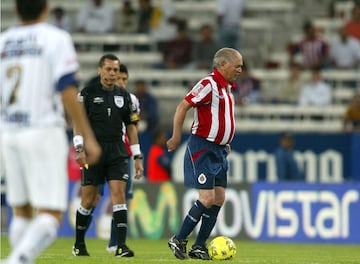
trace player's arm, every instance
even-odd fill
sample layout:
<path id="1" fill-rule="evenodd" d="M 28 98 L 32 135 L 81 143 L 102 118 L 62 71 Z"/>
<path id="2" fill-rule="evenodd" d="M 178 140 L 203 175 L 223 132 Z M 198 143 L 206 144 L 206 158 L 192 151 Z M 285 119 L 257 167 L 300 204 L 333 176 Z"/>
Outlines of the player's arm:
<path id="1" fill-rule="evenodd" d="M 174 115 L 173 124 L 173 133 L 171 138 L 167 141 L 167 145 L 168 151 L 172 151 L 176 149 L 180 143 L 181 139 L 183 125 L 186 115 L 187 111 L 192 107 L 184 98 L 177 107 Z"/>
<path id="2" fill-rule="evenodd" d="M 77 99 L 77 95 L 78 91 L 76 86 L 68 86 L 62 91 L 61 95 L 64 107 L 67 112 L 70 116 L 72 120 L 74 128 L 74 131 L 82 137 L 86 144 L 82 143 L 82 145 L 85 151 L 86 157 L 86 163 L 92 164 L 96 162 L 100 156 L 101 149 L 96 140 L 90 125 L 84 109 L 79 103 Z"/>
<path id="3" fill-rule="evenodd" d="M 136 175 L 135 176 L 136 179 L 140 179 L 143 174 L 144 169 L 143 166 L 143 156 L 141 152 L 138 136 L 138 132 L 135 124 L 131 123 L 126 126 L 126 132 L 129 139 L 130 147 L 133 159 L 134 159 L 134 163 Z"/>

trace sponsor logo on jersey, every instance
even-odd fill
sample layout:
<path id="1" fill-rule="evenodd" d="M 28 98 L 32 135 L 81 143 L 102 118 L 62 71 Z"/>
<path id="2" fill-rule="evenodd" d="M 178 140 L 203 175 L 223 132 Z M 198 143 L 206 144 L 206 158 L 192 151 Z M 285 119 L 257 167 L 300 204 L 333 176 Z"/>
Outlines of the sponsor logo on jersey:
<path id="1" fill-rule="evenodd" d="M 195 97 L 197 97 L 199 94 L 204 88 L 205 87 L 201 84 L 199 84 L 193 88 L 191 92 L 191 94 Z"/>
<path id="2" fill-rule="evenodd" d="M 206 178 L 205 174 L 201 173 L 198 177 L 198 181 L 200 184 L 204 184 L 207 180 L 207 176 Z"/>
<path id="3" fill-rule="evenodd" d="M 114 96 L 114 100 L 115 104 L 117 107 L 122 108 L 124 104 L 124 97 L 122 96 Z"/>
<path id="4" fill-rule="evenodd" d="M 101 97 L 96 97 L 93 99 L 93 103 L 99 104 L 104 102 L 104 99 Z"/>

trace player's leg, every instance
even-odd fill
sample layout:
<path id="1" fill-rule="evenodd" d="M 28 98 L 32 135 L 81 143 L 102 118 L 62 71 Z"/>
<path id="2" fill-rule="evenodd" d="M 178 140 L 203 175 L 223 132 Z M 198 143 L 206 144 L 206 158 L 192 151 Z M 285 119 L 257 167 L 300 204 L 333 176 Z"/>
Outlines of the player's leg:
<path id="1" fill-rule="evenodd" d="M 99 161 L 94 165 L 90 165 L 86 170 L 85 167 L 82 171 L 81 190 L 81 202 L 79 207 L 76 212 L 75 231 L 75 241 L 72 252 L 73 256 L 89 256 L 89 253 L 87 251 L 85 243 L 85 234 L 92 216 L 93 207 L 96 202 L 98 195 L 98 185 L 103 183 L 104 168 L 103 170 L 104 158 L 105 153 L 103 153 Z"/>
<path id="2" fill-rule="evenodd" d="M 29 198 L 33 207 L 37 209 L 37 214 L 25 230 L 20 240 L 12 252 L 8 262 L 12 263 L 20 263 L 18 262 L 30 263 L 34 261 L 38 255 L 51 245 L 57 236 L 57 231 L 62 219 L 62 215 L 67 207 L 67 194 L 68 182 L 66 166 L 68 149 L 67 138 L 62 128 L 44 128 L 42 129 L 29 129 L 23 132 L 21 136 L 18 140 L 21 145 L 21 153 L 19 163 L 26 164 L 26 169 L 24 172 Z M 57 156 L 53 155 L 53 149 L 57 149 Z"/>
<path id="3" fill-rule="evenodd" d="M 227 179 L 226 175 L 228 166 L 226 158 L 227 153 L 225 148 L 223 147 L 214 146 L 212 150 L 213 160 L 212 158 L 212 163 L 208 165 L 214 171 L 218 171 L 217 175 L 213 178 L 215 187 L 214 186 L 213 197 L 204 197 L 203 200 L 200 196 L 200 201 L 207 205 L 207 210 L 203 213 L 202 218 L 200 229 L 197 236 L 194 244 L 189 251 L 189 256 L 193 258 L 209 260 L 208 251 L 206 245 L 206 241 L 209 237 L 216 223 L 217 217 L 222 205 L 223 205 L 225 198 L 225 188 L 227 185 Z"/>
<path id="4" fill-rule="evenodd" d="M 200 232 L 198 233 L 196 241 L 189 250 L 188 254 L 190 258 L 208 260 L 210 259 L 205 243 L 208 235 L 207 234 L 210 230 L 210 233 L 214 225 L 210 226 L 205 229 L 204 220 L 209 223 L 208 218 L 210 218 L 210 214 L 212 206 L 215 200 L 215 188 L 210 190 L 199 190 L 199 195 L 198 204 L 199 202 L 205 207 L 201 210 L 201 214 L 199 216 L 198 223 L 202 219 L 200 230 Z"/>
<path id="5" fill-rule="evenodd" d="M 129 178 L 128 166 L 129 162 L 127 158 L 123 158 L 126 151 L 123 147 L 123 143 L 118 141 L 118 144 L 110 144 L 106 146 L 109 156 L 112 161 L 117 160 L 116 164 L 111 164 L 113 165 L 107 167 L 107 174 L 106 179 L 108 182 L 113 209 L 113 216 L 114 224 L 116 228 L 117 240 L 117 248 L 115 256 L 120 257 L 134 257 L 134 252 L 128 248 L 126 244 L 127 228 L 127 215 L 126 192 L 126 185 Z"/>
<path id="6" fill-rule="evenodd" d="M 75 230 L 75 241 L 72 252 L 74 256 L 89 256 L 89 253 L 87 251 L 85 241 L 85 235 L 90 223 L 92 215 L 93 208 L 93 204 L 95 203 L 98 192 L 97 186 L 91 185 L 81 186 L 81 203 L 76 213 Z M 85 177 L 87 176 L 82 176 Z"/>
<path id="7" fill-rule="evenodd" d="M 12 248 L 16 246 L 30 223 L 32 219 L 32 213 L 33 211 L 26 190 L 26 182 L 23 171 L 24 166 L 20 160 L 20 153 L 18 137 L 21 137 L 21 131 L 15 131 L 11 133 L 1 132 L 1 157 L 3 158 L 4 166 L 4 173 L 7 185 L 7 202 L 13 209 L 13 216 L 9 226 L 9 241 Z"/>
<path id="8" fill-rule="evenodd" d="M 199 232 L 196 238 L 194 245 L 205 246 L 206 246 L 206 241 L 209 237 L 216 223 L 218 214 L 224 201 L 225 197 L 225 190 L 223 187 L 217 186 L 215 188 L 215 197 L 214 204 L 209 208 L 206 211 L 202 216 L 202 220 Z"/>
<path id="9" fill-rule="evenodd" d="M 213 202 L 215 196 L 213 188 L 213 179 L 211 174 L 206 173 L 206 168 L 211 161 L 208 149 L 207 142 L 197 137 L 191 136 L 189 140 L 184 160 L 184 175 L 185 179 L 184 182 L 187 187 L 194 188 L 199 190 L 199 199 L 193 204 L 184 220 L 178 233 L 169 240 L 168 243 L 176 258 L 181 259 L 187 258 L 186 247 L 188 235 L 191 233 L 200 220 L 202 215 Z"/>
<path id="10" fill-rule="evenodd" d="M 96 207 L 101 197 L 102 195 L 103 197 L 104 191 L 104 184 L 100 184 L 98 187 L 98 192 L 95 199 L 94 203 L 91 209 L 90 218 L 89 216 L 88 222 L 86 227 L 85 232 L 86 233 L 88 229 L 91 224 L 93 218 L 93 214 Z"/>
<path id="11" fill-rule="evenodd" d="M 115 253 L 117 248 L 117 230 L 114 221 L 114 219 L 112 219 L 111 224 L 110 238 L 108 243 L 107 250 L 110 253 Z M 133 198 L 133 182 L 130 171 L 131 171 L 129 167 L 129 177 L 126 184 L 126 192 L 125 197 L 128 205 L 129 200 Z"/>
<path id="12" fill-rule="evenodd" d="M 116 230 L 117 238 L 117 249 L 115 255 L 122 257 L 134 257 L 134 252 L 128 248 L 126 244 L 127 228 L 127 206 L 125 197 L 126 185 L 126 181 L 120 180 L 110 180 L 109 183 L 111 198 L 113 205 L 113 217 L 114 225 Z"/>

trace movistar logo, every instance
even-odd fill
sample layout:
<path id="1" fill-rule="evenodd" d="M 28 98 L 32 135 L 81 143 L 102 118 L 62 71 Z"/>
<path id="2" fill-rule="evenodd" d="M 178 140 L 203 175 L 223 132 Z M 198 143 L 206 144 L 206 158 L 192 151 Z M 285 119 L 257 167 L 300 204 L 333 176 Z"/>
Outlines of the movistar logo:
<path id="1" fill-rule="evenodd" d="M 170 232 L 174 233 L 178 230 L 180 216 L 179 218 L 177 207 L 178 201 L 176 192 L 172 183 L 163 183 L 159 188 L 157 202 L 154 209 L 152 209 L 148 202 L 147 194 L 141 189 L 136 189 L 134 192 L 133 198 L 130 203 L 129 214 L 129 223 L 131 236 L 135 238 L 142 236 L 151 239 L 157 239 L 161 238 L 167 222 Z M 142 235 L 139 234 L 140 228 L 142 232 Z"/>

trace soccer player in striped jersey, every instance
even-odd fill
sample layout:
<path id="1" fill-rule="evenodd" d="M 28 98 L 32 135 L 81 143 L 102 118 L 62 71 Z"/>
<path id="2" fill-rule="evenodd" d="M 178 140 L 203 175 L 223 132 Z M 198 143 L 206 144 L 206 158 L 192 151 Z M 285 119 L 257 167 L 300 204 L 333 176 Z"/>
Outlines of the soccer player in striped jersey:
<path id="1" fill-rule="evenodd" d="M 194 244 L 188 252 L 189 257 L 196 259 L 210 260 L 206 245 L 206 241 L 215 225 L 219 211 L 225 200 L 225 189 L 227 185 L 227 176 L 228 164 L 226 159 L 230 149 L 230 144 L 233 138 L 235 130 L 234 105 L 234 98 L 231 92 L 235 80 L 242 70 L 243 62 L 242 56 L 237 50 L 230 48 L 222 48 L 215 53 L 213 60 L 213 72 L 199 81 L 178 105 L 174 116 L 172 137 L 167 142 L 168 151 L 174 151 L 180 144 L 184 120 L 189 109 L 194 108 L 194 120 L 191 130 L 191 135 L 188 140 L 184 161 L 184 183 L 186 187 L 198 189 L 199 195 L 197 200 L 187 214 L 178 233 L 169 239 L 168 244 L 177 259 L 187 259 L 186 245 L 187 237 L 202 218 L 202 223 Z"/>
<path id="2" fill-rule="evenodd" d="M 77 87 L 78 81 L 75 75 L 78 69 L 78 64 L 75 51 L 69 33 L 45 23 L 48 10 L 48 4 L 46 0 L 16 0 L 16 10 L 21 20 L 20 25 L 11 27 L 0 35 L 0 49 L 1 59 L 0 68 L 1 80 L 0 84 L 1 114 L 0 124 L 1 130 L 1 150 L 4 163 L 7 188 L 7 200 L 14 213 L 9 230 L 9 238 L 12 251 L 6 263 L 35 263 L 36 257 L 48 247 L 56 238 L 58 228 L 62 220 L 63 213 L 67 208 L 68 183 L 67 166 L 68 142 L 66 134 L 63 107 L 84 136 L 87 163 L 91 164 L 96 162 L 100 155 L 101 149 L 96 141 L 84 111 L 77 102 Z"/>

